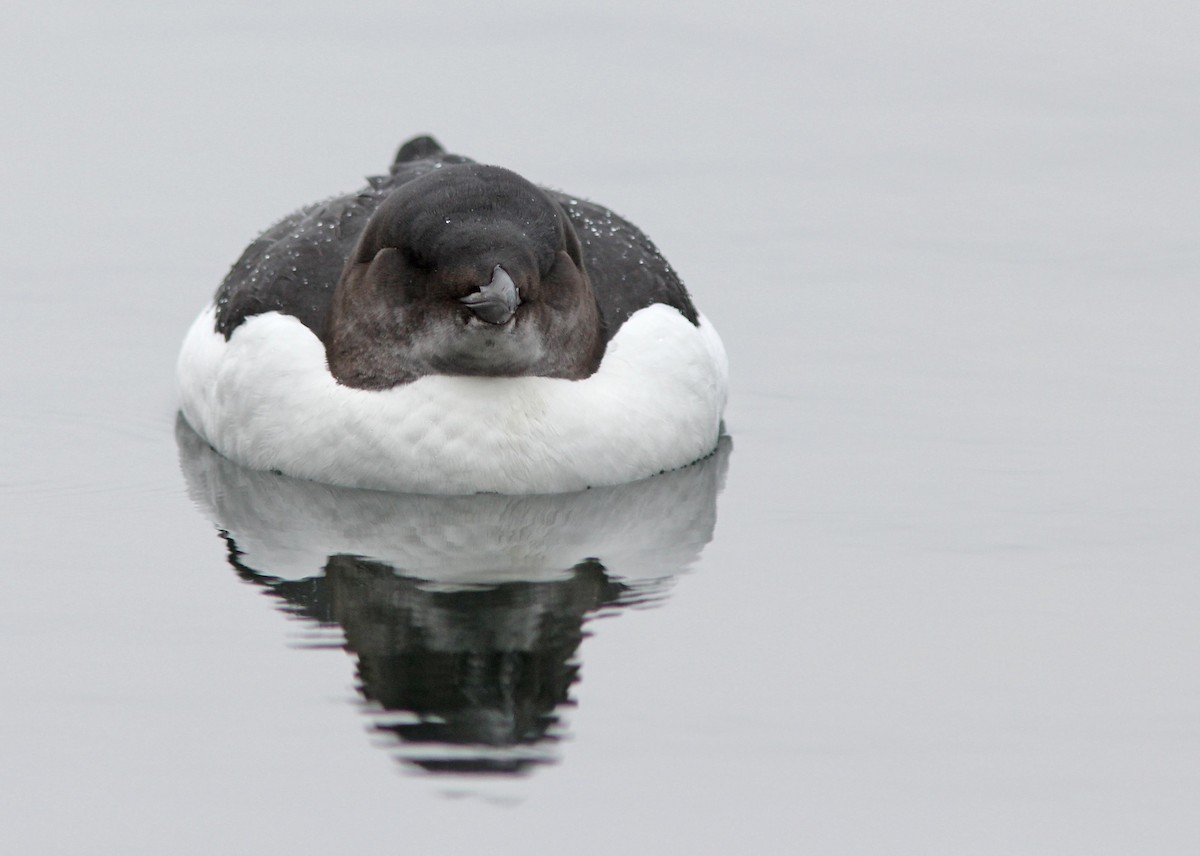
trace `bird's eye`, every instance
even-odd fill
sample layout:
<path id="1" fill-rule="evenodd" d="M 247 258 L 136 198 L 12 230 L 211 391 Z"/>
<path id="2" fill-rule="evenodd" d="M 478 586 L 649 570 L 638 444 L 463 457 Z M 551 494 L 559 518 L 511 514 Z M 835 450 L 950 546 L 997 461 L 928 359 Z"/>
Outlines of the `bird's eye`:
<path id="1" fill-rule="evenodd" d="M 432 260 L 411 246 L 406 246 L 401 249 L 405 262 L 415 269 L 425 272 L 429 272 L 435 269 L 435 265 Z"/>

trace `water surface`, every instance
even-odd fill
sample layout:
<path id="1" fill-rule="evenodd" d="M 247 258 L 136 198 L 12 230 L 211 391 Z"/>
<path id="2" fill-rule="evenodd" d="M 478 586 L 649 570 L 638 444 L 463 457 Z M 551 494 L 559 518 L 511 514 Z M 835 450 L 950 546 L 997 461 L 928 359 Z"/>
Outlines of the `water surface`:
<path id="1" fill-rule="evenodd" d="M 1194 806 L 1200 789 L 1200 526 L 1198 270 L 1200 94 L 1195 12 L 1167 3 L 1015 3 L 993 9 L 873 3 L 562 7 L 534 0 L 483 11 L 459 4 L 303 3 L 283 15 L 228 2 L 172 9 L 136 1 L 102 8 L 65 0 L 10 10 L 0 37 L 4 115 L 0 282 L 6 321 L 0 377 L 0 503 L 7 557 L 0 621 L 5 844 L 18 853 L 463 853 L 1195 853 L 1200 844 Z M 384 167 L 402 138 L 428 130 L 455 150 L 610 205 L 652 235 L 724 337 L 733 364 L 729 451 L 692 471 L 608 495 L 550 504 L 482 497 L 449 504 L 350 495 L 230 468 L 176 435 L 172 361 L 186 327 L 256 231 L 302 204 L 353 188 Z"/>

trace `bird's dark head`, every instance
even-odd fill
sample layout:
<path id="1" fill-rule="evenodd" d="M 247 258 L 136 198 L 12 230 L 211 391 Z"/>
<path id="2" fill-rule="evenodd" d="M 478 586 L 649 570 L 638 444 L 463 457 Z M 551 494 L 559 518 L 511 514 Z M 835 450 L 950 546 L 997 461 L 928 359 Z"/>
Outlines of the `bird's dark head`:
<path id="1" fill-rule="evenodd" d="M 579 239 L 561 207 L 544 191 L 509 170 L 474 163 L 438 167 L 398 187 L 377 207 L 345 267 L 335 293 L 324 341 L 331 373 L 344 385 L 370 389 L 388 388 L 430 374 L 580 378 L 594 373 L 605 350 L 602 323 L 581 255 Z"/>

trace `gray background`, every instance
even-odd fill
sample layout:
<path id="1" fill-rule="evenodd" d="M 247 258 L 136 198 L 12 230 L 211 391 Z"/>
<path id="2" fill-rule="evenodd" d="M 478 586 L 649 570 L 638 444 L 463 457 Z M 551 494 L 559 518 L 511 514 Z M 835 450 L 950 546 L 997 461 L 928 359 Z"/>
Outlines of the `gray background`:
<path id="1" fill-rule="evenodd" d="M 0 505 L 6 557 L 0 606 L 0 826 L 6 850 L 24 853 L 661 853 L 1182 854 L 1200 851 L 1199 549 L 1200 64 L 1194 3 L 842 3 L 558 4 L 214 3 L 174 7 L 136 1 L 8 3 L 0 35 L 1 336 Z M 301 630 L 231 574 L 220 538 L 185 494 L 173 438 L 173 360 L 184 330 L 246 242 L 281 215 L 383 170 L 400 140 L 429 130 L 453 150 L 605 203 L 642 225 L 671 259 L 725 339 L 735 372 L 727 422 L 735 444 L 714 540 L 662 605 L 591 624 L 559 763 L 523 780 L 448 782 L 407 773 L 374 744 L 356 707 L 352 661 L 338 649 L 295 650 Z"/>

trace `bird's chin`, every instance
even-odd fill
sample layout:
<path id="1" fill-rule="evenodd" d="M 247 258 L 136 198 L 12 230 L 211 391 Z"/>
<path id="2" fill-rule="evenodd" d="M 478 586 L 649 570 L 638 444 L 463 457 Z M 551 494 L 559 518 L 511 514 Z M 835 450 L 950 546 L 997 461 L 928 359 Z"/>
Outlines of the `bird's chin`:
<path id="1" fill-rule="evenodd" d="M 439 353 L 430 360 L 431 367 L 436 373 L 478 376 L 495 376 L 508 377 L 539 374 L 537 367 L 544 351 L 540 337 L 529 327 L 513 317 L 500 325 L 472 318 L 457 329 L 454 335 L 442 339 Z"/>

